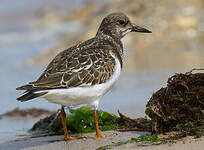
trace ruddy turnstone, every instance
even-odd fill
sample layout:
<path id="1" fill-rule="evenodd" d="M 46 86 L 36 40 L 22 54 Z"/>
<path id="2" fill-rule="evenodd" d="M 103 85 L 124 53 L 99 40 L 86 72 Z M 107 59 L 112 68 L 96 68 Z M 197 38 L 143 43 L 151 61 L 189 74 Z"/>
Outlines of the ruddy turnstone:
<path id="1" fill-rule="evenodd" d="M 120 74 L 122 68 L 123 60 L 123 45 L 121 40 L 127 33 L 132 32 L 139 32 L 150 33 L 152 32 L 144 28 L 138 26 L 130 21 L 126 15 L 122 13 L 112 13 L 103 19 L 101 24 L 97 32 L 96 36 L 86 41 L 74 46 L 67 49 L 59 53 L 50 63 L 45 70 L 37 80 L 29 83 L 15 89 L 20 90 L 25 90 L 25 94 L 16 100 L 23 102 L 33 99 L 37 97 L 42 97 L 50 102 L 62 105 L 61 110 L 61 115 L 62 123 L 64 130 L 64 140 L 71 140 L 76 138 L 68 136 L 68 132 L 65 120 L 66 116 L 64 109 L 65 106 L 74 106 L 82 104 L 89 104 L 94 106 L 94 117 L 96 129 L 96 138 L 100 138 L 105 137 L 100 134 L 98 125 L 97 110 L 100 99 L 109 91 L 118 78 Z"/>

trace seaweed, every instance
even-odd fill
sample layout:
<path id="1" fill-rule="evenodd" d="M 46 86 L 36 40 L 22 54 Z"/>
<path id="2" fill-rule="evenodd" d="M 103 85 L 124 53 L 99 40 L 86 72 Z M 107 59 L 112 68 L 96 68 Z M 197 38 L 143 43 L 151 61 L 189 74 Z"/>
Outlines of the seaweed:
<path id="1" fill-rule="evenodd" d="M 150 133 L 151 129 L 152 121 L 150 119 L 144 118 L 140 117 L 142 118 L 133 119 L 128 117 L 124 115 L 118 110 L 119 117 L 117 119 L 119 128 L 118 130 L 122 132 L 129 131 L 149 131 Z"/>
<path id="2" fill-rule="evenodd" d="M 146 131 L 151 132 L 154 136 L 150 137 L 140 136 L 142 137 L 118 143 L 118 145 L 123 144 L 134 141 L 142 140 L 155 139 L 160 141 L 154 141 L 159 143 L 163 140 L 156 138 L 156 134 L 176 132 L 162 141 L 169 141 L 179 139 L 188 135 L 192 135 L 198 137 L 204 135 L 204 73 L 193 73 L 191 71 L 186 73 L 177 73 L 168 79 L 167 86 L 162 88 L 153 94 L 146 106 L 145 114 L 150 117 L 133 119 L 128 117 L 124 115 L 118 110 L 119 117 L 110 113 L 101 111 L 98 112 L 99 126 L 101 131 L 110 130 L 116 130 L 124 132 L 127 131 Z M 70 133 L 82 133 L 95 132 L 94 117 L 93 119 L 94 112 L 90 106 L 85 106 L 75 110 L 70 110 L 70 115 L 67 115 L 66 122 Z M 30 131 L 35 131 L 45 134 L 43 135 L 59 134 L 63 134 L 63 129 L 61 123 L 61 119 L 59 113 L 56 113 L 37 122 Z"/>
<path id="3" fill-rule="evenodd" d="M 94 132 L 95 130 L 94 117 L 93 119 L 94 113 L 94 112 L 90 106 L 85 106 L 78 109 L 74 110 L 71 111 L 71 115 L 68 115 L 67 119 L 66 117 L 66 122 L 69 130 L 73 132 L 74 133 L 83 133 Z M 108 130 L 112 130 L 117 129 L 117 127 L 116 116 L 107 112 L 101 111 L 99 111 L 98 114 L 98 119 L 100 130 L 104 131 Z"/>
<path id="4" fill-rule="evenodd" d="M 177 73 L 168 79 L 167 83 L 167 87 L 162 88 L 152 95 L 146 106 L 145 113 L 151 118 L 152 122 L 152 133 L 162 133 L 172 131 L 179 131 L 184 133 L 187 135 L 195 135 L 199 136 L 198 133 L 203 134 L 204 118 L 203 109 L 204 111 L 204 73 L 193 73 L 191 71 L 184 74 L 182 73 Z"/>
<path id="5" fill-rule="evenodd" d="M 85 133 L 94 132 L 95 130 L 94 117 L 93 119 L 94 113 L 94 112 L 90 106 L 84 106 L 75 110 L 70 110 L 71 115 L 67 115 L 66 119 L 66 123 L 70 133 Z M 61 123 L 61 119 L 59 113 L 57 113 L 43 119 L 41 119 L 36 123 L 33 126 L 30 130 L 30 131 L 34 131 L 43 134 L 41 133 L 46 133 L 50 132 L 58 135 L 59 134 L 63 134 L 63 129 Z M 98 114 L 99 124 L 100 130 L 104 131 L 109 130 L 113 130 L 118 129 L 117 117 L 114 115 L 107 112 L 99 111 Z"/>
<path id="6" fill-rule="evenodd" d="M 122 141 L 112 144 L 107 145 L 97 148 L 97 150 L 102 150 L 111 149 L 115 147 L 121 146 L 129 143 L 135 143 L 139 146 L 153 145 L 157 145 L 162 144 L 164 140 L 159 138 L 158 137 L 156 134 L 151 135 L 147 134 L 145 135 L 140 135 L 140 136 L 136 138 L 132 138 L 126 141 Z"/>
<path id="7" fill-rule="evenodd" d="M 149 143 L 154 144 L 158 144 L 160 141 L 157 135 L 156 134 L 150 135 L 146 134 L 148 135 L 142 135 L 136 138 L 131 138 L 132 143 L 133 142 L 138 142 L 136 143 L 142 142 L 144 144 L 148 144 L 146 143 L 151 144 Z"/>

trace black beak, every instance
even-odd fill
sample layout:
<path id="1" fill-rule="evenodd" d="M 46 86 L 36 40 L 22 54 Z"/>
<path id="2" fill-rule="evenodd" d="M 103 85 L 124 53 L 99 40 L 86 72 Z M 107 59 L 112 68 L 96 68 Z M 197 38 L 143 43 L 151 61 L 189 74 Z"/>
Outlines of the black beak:
<path id="1" fill-rule="evenodd" d="M 148 33 L 152 33 L 152 32 L 144 28 L 137 26 L 136 24 L 132 24 L 131 32 L 139 32 Z"/>

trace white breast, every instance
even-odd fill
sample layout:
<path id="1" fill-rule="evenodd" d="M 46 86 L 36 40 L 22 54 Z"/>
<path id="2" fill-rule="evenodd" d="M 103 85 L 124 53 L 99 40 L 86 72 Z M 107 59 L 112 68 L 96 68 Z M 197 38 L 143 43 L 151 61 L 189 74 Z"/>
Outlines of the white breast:
<path id="1" fill-rule="evenodd" d="M 77 87 L 65 89 L 56 89 L 48 90 L 48 93 L 42 96 L 42 97 L 46 99 L 50 102 L 60 104 L 64 106 L 74 106 L 82 104 L 88 104 L 95 105 L 97 108 L 98 106 L 99 101 L 104 94 L 108 92 L 117 80 L 119 77 L 121 70 L 121 66 L 119 61 L 116 57 L 112 56 L 115 58 L 115 63 L 116 63 L 113 75 L 112 76 L 108 81 L 102 84 L 98 84 L 93 86 L 81 87 Z"/>

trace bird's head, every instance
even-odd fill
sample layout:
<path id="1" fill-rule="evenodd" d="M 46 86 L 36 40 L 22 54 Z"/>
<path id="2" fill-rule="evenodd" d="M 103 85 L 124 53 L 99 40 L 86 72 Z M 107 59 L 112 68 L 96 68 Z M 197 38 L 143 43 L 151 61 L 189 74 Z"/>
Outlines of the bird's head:
<path id="1" fill-rule="evenodd" d="M 106 35 L 117 37 L 121 39 L 122 38 L 128 33 L 131 32 L 139 32 L 148 33 L 152 33 L 152 32 L 133 23 L 132 23 L 126 15 L 122 13 L 113 13 L 104 18 L 98 30 L 97 34 L 108 34 Z"/>

